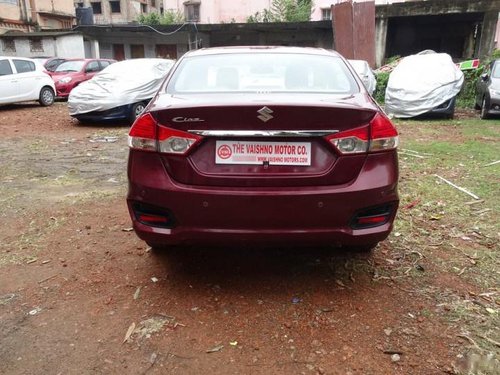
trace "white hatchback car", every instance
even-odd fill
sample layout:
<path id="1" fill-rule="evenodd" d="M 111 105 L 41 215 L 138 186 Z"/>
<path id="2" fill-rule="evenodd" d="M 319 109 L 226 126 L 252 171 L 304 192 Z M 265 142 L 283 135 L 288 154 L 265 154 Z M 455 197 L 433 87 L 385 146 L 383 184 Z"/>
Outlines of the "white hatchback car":
<path id="1" fill-rule="evenodd" d="M 55 93 L 55 88 L 54 83 L 51 77 L 43 72 L 43 67 L 31 59 L 15 57 L 0 56 L 0 104 L 8 104 L 27 101 L 38 101 L 43 106 L 49 106 L 54 103 Z"/>

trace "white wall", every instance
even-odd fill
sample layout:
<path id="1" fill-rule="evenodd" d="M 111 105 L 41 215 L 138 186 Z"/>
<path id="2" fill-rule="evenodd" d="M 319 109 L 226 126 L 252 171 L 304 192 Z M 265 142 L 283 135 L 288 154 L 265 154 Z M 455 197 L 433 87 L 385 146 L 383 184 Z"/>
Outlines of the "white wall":
<path id="1" fill-rule="evenodd" d="M 48 56 L 56 56 L 68 58 L 81 58 L 85 57 L 83 38 L 82 35 L 77 34 L 75 35 L 65 35 L 54 37 L 46 37 L 42 38 L 43 51 L 35 52 L 31 51 L 30 43 L 28 38 L 20 37 L 14 38 L 15 42 L 15 52 L 5 51 L 2 50 L 0 54 L 11 56 L 27 57 Z"/>
<path id="2" fill-rule="evenodd" d="M 311 20 L 315 21 L 322 20 L 322 9 L 331 8 L 331 6 L 340 3 L 347 1 L 345 0 L 313 0 L 313 9 L 311 17 Z M 375 1 L 375 4 L 378 5 L 389 4 L 401 2 L 405 2 L 407 0 L 353 0 L 353 2 L 358 2 Z M 414 0 L 412 1 L 418 1 Z"/>
<path id="3" fill-rule="evenodd" d="M 76 35 L 69 35 L 57 37 L 56 41 L 56 50 L 54 55 L 67 58 L 84 58 L 85 54 L 83 36 L 78 34 Z"/>
<path id="4" fill-rule="evenodd" d="M 233 21 L 242 23 L 246 22 L 247 17 L 252 15 L 257 12 L 270 7 L 272 0 L 213 0 L 211 1 L 201 1 L 200 6 L 200 23 L 228 23 Z M 184 14 L 184 4 L 187 0 L 163 0 L 164 9 L 178 11 Z"/>

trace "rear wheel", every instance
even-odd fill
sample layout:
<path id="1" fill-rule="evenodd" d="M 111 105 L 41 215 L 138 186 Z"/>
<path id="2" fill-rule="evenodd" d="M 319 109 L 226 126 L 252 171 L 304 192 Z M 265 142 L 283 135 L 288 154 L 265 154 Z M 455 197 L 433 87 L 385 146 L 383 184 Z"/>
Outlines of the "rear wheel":
<path id="1" fill-rule="evenodd" d="M 487 102 L 486 97 L 484 97 L 482 103 L 480 115 L 481 119 L 486 119 L 489 117 L 488 110 L 488 106 Z"/>
<path id="2" fill-rule="evenodd" d="M 134 104 L 131 109 L 129 119 L 132 124 L 142 113 L 146 107 L 145 103 L 141 102 Z"/>
<path id="3" fill-rule="evenodd" d="M 55 99 L 55 95 L 53 90 L 49 87 L 43 87 L 40 92 L 39 99 L 39 101 L 40 105 L 45 106 L 49 106 L 53 104 Z"/>

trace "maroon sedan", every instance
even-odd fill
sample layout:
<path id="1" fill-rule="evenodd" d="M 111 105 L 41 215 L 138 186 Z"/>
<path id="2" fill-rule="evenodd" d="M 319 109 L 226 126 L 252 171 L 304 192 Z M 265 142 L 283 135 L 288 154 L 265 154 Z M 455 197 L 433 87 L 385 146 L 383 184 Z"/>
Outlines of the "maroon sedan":
<path id="1" fill-rule="evenodd" d="M 325 245 L 355 247 L 368 251 L 390 234 L 399 201 L 397 190 L 398 170 L 397 152 L 398 134 L 394 126 L 367 92 L 359 78 L 340 55 L 331 51 L 308 48 L 280 47 L 231 47 L 199 50 L 184 55 L 175 65 L 158 93 L 130 130 L 128 174 L 129 182 L 128 205 L 136 234 L 153 247 L 189 244 L 226 244 L 243 243 Z"/>

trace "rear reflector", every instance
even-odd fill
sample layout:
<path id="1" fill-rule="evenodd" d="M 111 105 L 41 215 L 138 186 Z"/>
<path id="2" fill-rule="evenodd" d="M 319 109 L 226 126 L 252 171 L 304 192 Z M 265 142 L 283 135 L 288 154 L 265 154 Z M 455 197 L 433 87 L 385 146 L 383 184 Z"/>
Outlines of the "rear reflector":
<path id="1" fill-rule="evenodd" d="M 398 142 L 398 134 L 396 129 L 390 120 L 384 114 L 377 113 L 368 125 L 357 128 L 344 131 L 327 136 L 326 139 L 342 154 L 354 154 L 390 150 L 397 148 Z"/>
<path id="2" fill-rule="evenodd" d="M 187 153 L 195 144 L 201 141 L 202 137 L 194 134 L 166 127 L 158 123 L 149 112 L 139 117 L 133 124 L 129 133 L 128 143 L 130 148 L 148 151 L 158 151 L 164 153 L 183 155 Z"/>
<path id="3" fill-rule="evenodd" d="M 156 227 L 171 228 L 174 226 L 174 219 L 172 214 L 167 210 L 136 202 L 132 206 L 136 220 L 143 224 L 150 226 Z"/>
<path id="4" fill-rule="evenodd" d="M 361 229 L 373 227 L 377 226 L 382 225 L 388 222 L 392 214 L 393 210 L 393 204 L 386 204 L 386 205 L 375 207 L 358 212 L 354 217 L 351 222 L 351 227 L 355 229 Z"/>
<path id="5" fill-rule="evenodd" d="M 144 223 L 161 223 L 165 224 L 168 223 L 168 218 L 163 216 L 148 214 L 139 214 L 137 217 L 138 220 Z"/>

